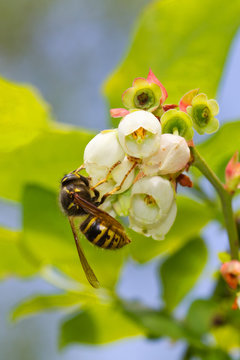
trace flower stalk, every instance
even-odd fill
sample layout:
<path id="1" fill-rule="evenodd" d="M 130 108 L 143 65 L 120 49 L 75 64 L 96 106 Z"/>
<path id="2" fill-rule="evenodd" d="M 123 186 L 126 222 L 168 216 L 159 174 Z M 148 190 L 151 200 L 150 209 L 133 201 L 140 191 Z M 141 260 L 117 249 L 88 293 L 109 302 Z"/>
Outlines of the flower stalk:
<path id="1" fill-rule="evenodd" d="M 199 169 L 202 174 L 206 177 L 213 186 L 217 192 L 220 198 L 227 232 L 229 240 L 231 254 L 231 258 L 238 260 L 239 258 L 239 242 L 236 222 L 235 221 L 232 206 L 232 196 L 224 187 L 224 186 L 220 180 L 216 175 L 209 167 L 196 148 L 197 147 L 191 147 L 191 152 L 194 160 L 192 165 Z"/>

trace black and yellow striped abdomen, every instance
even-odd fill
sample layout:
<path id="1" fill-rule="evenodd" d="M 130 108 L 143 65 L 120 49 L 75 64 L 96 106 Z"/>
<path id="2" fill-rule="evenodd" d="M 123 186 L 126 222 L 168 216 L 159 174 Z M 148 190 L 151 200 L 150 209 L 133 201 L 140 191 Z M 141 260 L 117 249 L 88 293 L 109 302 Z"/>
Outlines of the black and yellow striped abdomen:
<path id="1" fill-rule="evenodd" d="M 91 243 L 99 247 L 106 249 L 116 249 L 120 248 L 129 243 L 129 240 L 123 231 L 120 231 L 113 226 L 109 226 L 109 224 L 104 223 L 100 218 L 89 215 L 80 226 L 80 230 Z"/>

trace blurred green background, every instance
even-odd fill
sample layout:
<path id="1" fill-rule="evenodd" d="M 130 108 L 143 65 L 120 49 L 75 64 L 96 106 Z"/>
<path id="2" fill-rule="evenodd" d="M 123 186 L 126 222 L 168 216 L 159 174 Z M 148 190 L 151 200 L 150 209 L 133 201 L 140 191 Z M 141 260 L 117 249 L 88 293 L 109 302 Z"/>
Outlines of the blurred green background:
<path id="1" fill-rule="evenodd" d="M 181 341 L 173 346 L 169 340 L 162 339 L 153 342 L 140 337 L 101 347 L 90 347 L 82 345 L 67 347 L 61 353 L 57 352 L 59 327 L 66 319 L 66 312 L 46 313 L 22 320 L 16 324 L 9 321 L 11 309 L 30 295 L 56 293 L 56 284 L 59 290 L 78 285 L 63 281 L 48 265 L 53 265 L 75 280 L 85 282 L 78 260 L 67 222 L 57 209 L 56 194 L 61 176 L 81 163 L 83 149 L 95 131 L 111 126 L 107 107 L 121 107 L 121 94 L 136 76 L 146 76 L 150 66 L 169 91 L 169 101 L 177 102 L 183 93 L 197 86 L 211 97 L 217 96 L 221 109 L 220 118 L 222 122 L 236 119 L 239 115 L 239 80 L 240 42 L 237 33 L 239 22 L 239 0 L 227 5 L 212 1 L 160 1 L 152 2 L 145 0 L 102 1 L 46 0 L 40 2 L 25 0 L 0 1 L 0 72 L 2 76 L 14 82 L 34 85 L 42 94 L 44 101 L 36 94 L 36 90 L 22 88 L 2 81 L 1 86 L 0 109 L 3 122 L 0 148 L 1 186 L 0 221 L 2 226 L 11 230 L 1 230 L 1 275 L 4 279 L 10 275 L 26 276 L 36 272 L 41 262 L 41 279 L 37 276 L 24 280 L 11 277 L 0 283 L 0 337 L 1 359 L 88 359 L 104 359 L 130 357 L 159 359 L 159 353 L 163 358 L 180 359 L 187 346 Z M 218 212 L 212 212 L 207 204 L 179 198 L 179 213 L 175 226 L 165 241 L 160 243 L 131 234 L 135 240 L 130 249 L 117 254 L 100 253 L 85 244 L 90 262 L 95 264 L 102 283 L 108 289 L 113 289 L 120 273 L 120 279 L 116 288 L 117 294 L 127 300 L 140 300 L 146 305 L 154 309 L 165 302 L 167 307 L 174 308 L 194 285 L 206 261 L 205 250 L 202 240 L 197 239 L 192 248 L 188 248 L 188 241 L 200 232 L 213 216 L 222 218 Z M 197 286 L 176 309 L 176 317 L 185 315 L 190 302 L 199 297 L 207 297 L 213 288 L 212 274 L 219 266 L 217 251 L 225 251 L 227 247 L 226 236 L 217 223 L 211 223 L 202 234 L 208 249 L 208 262 Z M 200 148 L 219 175 L 223 176 L 224 165 L 239 144 L 239 123 L 224 130 Z M 114 308 L 105 309 L 95 306 L 96 313 L 90 311 L 90 317 L 102 326 L 95 342 L 101 343 L 112 339 L 143 334 L 133 322 L 127 323 L 120 313 L 114 321 L 121 329 L 114 331 L 107 319 L 118 314 Z M 196 252 L 200 260 L 192 279 L 187 279 L 185 272 L 177 278 L 175 272 L 169 288 L 165 281 L 171 275 L 168 271 L 172 258 L 167 262 L 163 256 L 157 260 L 140 265 L 159 254 L 177 253 L 178 258 L 182 246 L 195 263 Z M 78 319 L 69 325 L 65 322 L 63 343 L 73 342 L 90 343 L 95 339 L 88 338 L 89 324 L 89 313 L 79 319 L 83 327 L 86 320 L 86 338 L 79 336 Z M 53 118 L 62 123 L 72 124 L 80 128 L 91 129 L 92 133 L 72 127 L 60 127 L 52 123 Z M 175 286 L 186 277 L 186 288 L 175 297 Z M 13 245 L 20 242 L 26 259 L 20 260 L 17 247 L 9 246 L 10 241 Z M 213 196 L 212 190 L 206 182 L 199 182 L 207 195 Z M 159 265 L 164 261 L 166 270 L 162 269 L 162 281 L 158 281 Z M 75 304 L 76 298 L 72 295 L 64 300 L 67 304 Z M 131 260 L 120 270 L 129 253 L 138 263 Z M 185 218 L 191 219 L 191 226 L 184 227 Z M 183 336 L 175 335 L 171 327 L 170 336 L 177 339 Z M 168 327 L 164 322 L 163 333 L 168 335 Z M 88 295 L 82 301 L 91 302 Z M 102 89 L 106 95 L 105 100 L 101 93 Z M 227 145 L 221 151 L 224 140 Z M 159 293 L 164 295 L 160 300 Z"/>

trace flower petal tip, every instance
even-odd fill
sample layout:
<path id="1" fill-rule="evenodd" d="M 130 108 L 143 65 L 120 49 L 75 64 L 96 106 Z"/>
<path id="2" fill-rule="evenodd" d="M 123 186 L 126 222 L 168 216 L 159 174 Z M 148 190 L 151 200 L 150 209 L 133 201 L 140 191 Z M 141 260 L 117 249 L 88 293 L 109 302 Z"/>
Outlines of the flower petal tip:
<path id="1" fill-rule="evenodd" d="M 239 156 L 239 152 L 237 151 L 236 151 L 228 163 L 225 170 L 225 175 L 226 183 L 225 188 L 231 192 L 235 192 L 240 186 L 240 163 L 238 160 Z"/>
<path id="2" fill-rule="evenodd" d="M 184 94 L 179 103 L 179 109 L 182 111 L 187 112 L 187 107 L 192 105 L 192 100 L 199 92 L 199 88 L 196 89 L 190 90 L 190 91 L 185 94 Z"/>
<path id="3" fill-rule="evenodd" d="M 110 113 L 111 117 L 116 118 L 123 117 L 130 113 L 129 110 L 122 108 L 112 108 L 114 109 L 110 109 Z"/>
<path id="4" fill-rule="evenodd" d="M 156 84 L 161 88 L 162 94 L 160 101 L 160 104 L 163 104 L 166 100 L 168 96 L 168 94 L 164 86 L 163 85 L 157 78 L 154 74 L 152 70 L 151 69 L 150 67 L 149 72 L 147 77 L 147 81 L 150 83 L 154 83 Z"/>

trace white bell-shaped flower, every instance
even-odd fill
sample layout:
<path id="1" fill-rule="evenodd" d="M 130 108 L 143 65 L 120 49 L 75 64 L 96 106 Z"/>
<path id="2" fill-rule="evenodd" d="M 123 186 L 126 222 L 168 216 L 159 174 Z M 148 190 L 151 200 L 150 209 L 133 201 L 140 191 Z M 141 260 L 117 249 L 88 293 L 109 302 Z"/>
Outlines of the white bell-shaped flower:
<path id="1" fill-rule="evenodd" d="M 125 157 L 112 171 L 108 177 L 109 169 L 111 168 L 101 167 L 96 165 L 94 166 L 88 166 L 87 169 L 88 173 L 91 178 L 91 185 L 94 186 L 100 181 L 107 177 L 107 181 L 99 185 L 97 188 L 101 195 L 103 195 L 116 187 L 120 186 L 126 174 L 128 174 L 126 178 L 121 186 L 121 189 L 120 189 L 114 193 L 121 193 L 125 191 L 132 185 L 135 175 L 134 169 L 130 171 L 133 165 L 133 162 L 129 161 L 127 157 Z"/>
<path id="2" fill-rule="evenodd" d="M 122 161 L 120 165 L 119 165 L 113 170 L 111 175 L 112 179 L 115 183 L 115 186 L 119 186 L 123 180 L 126 174 L 127 176 L 121 187 L 121 189 L 117 192 L 115 193 L 121 193 L 127 190 L 133 183 L 135 177 L 135 173 L 134 168 L 132 171 L 131 169 L 133 165 L 133 163 L 134 162 L 130 161 L 126 156 Z"/>
<path id="3" fill-rule="evenodd" d="M 115 216 L 117 215 L 114 209 L 112 204 L 111 199 L 107 199 L 103 202 L 104 203 L 100 205 L 99 208 L 106 212 L 113 217 L 117 217 Z"/>
<path id="4" fill-rule="evenodd" d="M 88 172 L 88 166 L 90 165 L 96 164 L 101 167 L 109 168 L 118 161 L 122 161 L 125 155 L 124 151 L 121 146 L 118 139 L 118 133 L 117 128 L 113 130 L 105 130 L 96 135 L 87 145 L 84 152 L 84 163 L 86 167 L 86 171 Z"/>
<path id="5" fill-rule="evenodd" d="M 112 190 L 116 185 L 121 173 L 121 169 L 123 173 L 128 164 L 124 161 L 125 154 L 119 142 L 118 137 L 118 133 L 116 129 L 114 130 L 106 130 L 101 132 L 94 137 L 87 145 L 84 152 L 84 163 L 86 170 L 88 174 L 91 178 L 91 185 L 93 186 L 106 177 L 108 173 L 112 166 L 118 162 L 121 165 L 117 165 L 115 169 L 117 171 L 116 173 L 113 171 L 107 182 L 100 185 L 100 186 L 96 189 L 100 191 L 101 195 Z M 116 174 L 116 179 L 112 178 L 114 174 Z M 118 166 L 120 169 L 117 170 Z"/>
<path id="6" fill-rule="evenodd" d="M 133 157 L 142 159 L 151 155 L 156 152 L 159 146 L 160 137 L 161 133 L 161 126 L 159 121 L 152 113 L 142 110 L 132 112 L 124 117 L 121 121 L 118 127 L 118 134 L 120 143 L 125 152 L 129 155 Z"/>
<path id="7" fill-rule="evenodd" d="M 129 211 L 129 215 L 130 227 L 134 230 L 147 236 L 152 236 L 154 239 L 159 240 L 164 239 L 165 234 L 169 231 L 175 219 L 177 210 L 174 191 L 171 183 L 167 180 L 159 176 L 155 176 L 151 177 L 145 177 L 136 182 L 132 187 L 130 208 Z"/>
<path id="8" fill-rule="evenodd" d="M 190 159 L 190 151 L 185 139 L 183 137 L 171 134 L 162 134 L 161 137 L 159 149 L 151 156 L 143 160 L 142 167 L 143 172 L 147 175 L 161 175 L 172 174 L 176 173 L 181 170 L 186 166 Z"/>
<path id="9" fill-rule="evenodd" d="M 114 210 L 118 216 L 123 216 L 125 217 L 129 215 L 129 211 L 131 198 L 131 189 L 128 189 L 128 190 L 120 194 L 116 197 L 114 202 L 112 204 Z"/>

